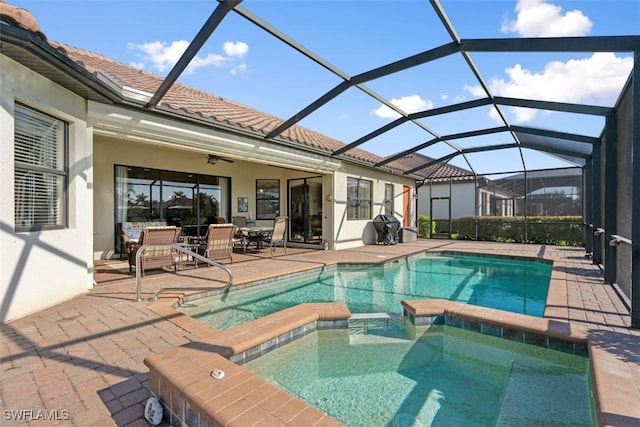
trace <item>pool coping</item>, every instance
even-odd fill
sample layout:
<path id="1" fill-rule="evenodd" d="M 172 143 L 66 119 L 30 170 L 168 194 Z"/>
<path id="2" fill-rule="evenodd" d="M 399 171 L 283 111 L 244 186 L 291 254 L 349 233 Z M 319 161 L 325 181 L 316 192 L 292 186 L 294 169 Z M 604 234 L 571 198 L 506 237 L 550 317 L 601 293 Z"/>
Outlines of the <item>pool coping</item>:
<path id="1" fill-rule="evenodd" d="M 351 314 L 343 303 L 309 303 L 298 305 L 217 333 L 208 333 L 199 340 L 145 358 L 144 363 L 149 369 L 149 388 L 152 394 L 161 401 L 172 425 L 206 426 L 214 425 L 241 426 L 256 424 L 271 425 L 339 426 L 343 425 L 321 411 L 242 368 L 240 364 L 260 356 L 320 328 L 345 323 Z M 215 368 L 226 372 L 223 379 L 212 379 L 210 374 Z"/>
<path id="2" fill-rule="evenodd" d="M 544 316 L 541 318 L 444 300 L 423 300 L 403 301 L 404 308 L 420 316 L 448 315 L 484 324 L 519 330 L 527 333 L 584 344 L 588 350 L 598 425 L 621 425 L 620 413 L 627 413 L 630 420 L 640 417 L 640 409 L 637 404 L 640 399 L 640 392 L 636 387 L 632 370 L 626 362 L 607 351 L 607 347 L 620 341 L 620 333 L 601 329 L 596 330 L 566 321 L 556 320 L 560 318 L 568 319 L 567 275 L 565 262 L 542 257 L 508 256 L 508 258 L 533 259 L 553 263 Z M 302 327 L 314 323 L 309 321 L 309 311 L 320 310 L 324 321 L 345 320 L 343 311 L 334 307 L 326 309 L 325 304 L 333 305 L 341 303 L 326 303 L 304 304 L 284 310 L 284 321 L 270 333 L 259 325 L 260 319 L 221 332 L 177 311 L 174 307 L 180 302 L 180 298 L 170 298 L 154 303 L 150 309 L 197 337 L 207 354 L 216 353 L 230 358 L 243 352 L 250 352 L 257 346 L 270 341 L 273 349 L 273 340 L 300 327 L 300 322 L 305 322 Z M 144 363 L 154 372 L 157 358 L 163 358 L 163 354 L 146 358 Z M 469 251 L 436 251 L 441 253 L 450 252 L 477 255 L 487 255 Z M 393 260 L 387 259 L 378 263 L 384 265 L 408 257 L 401 256 Z M 334 425 L 335 420 L 328 417 L 320 425 Z M 238 398 L 247 399 L 246 393 Z M 213 416 L 212 421 L 221 422 Z M 290 322 L 289 329 L 284 325 Z M 153 381 L 151 389 L 154 394 Z M 174 363 L 180 364 L 177 358 Z M 184 403 L 183 408 L 189 407 Z"/>

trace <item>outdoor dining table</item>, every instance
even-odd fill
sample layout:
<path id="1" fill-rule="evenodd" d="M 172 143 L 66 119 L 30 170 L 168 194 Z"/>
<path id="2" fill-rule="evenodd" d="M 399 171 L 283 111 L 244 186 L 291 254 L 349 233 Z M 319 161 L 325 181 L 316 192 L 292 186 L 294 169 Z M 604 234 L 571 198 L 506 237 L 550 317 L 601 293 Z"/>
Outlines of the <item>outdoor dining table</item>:
<path id="1" fill-rule="evenodd" d="M 269 235 L 273 230 L 273 227 L 254 226 L 252 227 L 239 227 L 239 231 L 243 233 L 246 237 L 247 241 L 247 247 L 252 243 L 256 243 L 256 251 L 259 252 L 262 248 L 262 244 Z"/>

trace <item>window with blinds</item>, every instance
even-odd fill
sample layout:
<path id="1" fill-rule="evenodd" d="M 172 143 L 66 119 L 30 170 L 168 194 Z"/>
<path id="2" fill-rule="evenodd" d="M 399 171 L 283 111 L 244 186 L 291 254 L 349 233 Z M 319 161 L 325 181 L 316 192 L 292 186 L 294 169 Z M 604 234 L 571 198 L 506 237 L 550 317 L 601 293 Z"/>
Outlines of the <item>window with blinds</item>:
<path id="1" fill-rule="evenodd" d="M 356 220 L 371 219 L 372 213 L 372 181 L 349 177 L 347 180 L 347 220 Z"/>
<path id="2" fill-rule="evenodd" d="M 15 231 L 27 231 L 62 228 L 66 226 L 66 195 L 67 171 L 66 150 L 68 135 L 68 126 L 65 122 L 17 103 L 15 109 L 14 151 L 15 177 Z"/>

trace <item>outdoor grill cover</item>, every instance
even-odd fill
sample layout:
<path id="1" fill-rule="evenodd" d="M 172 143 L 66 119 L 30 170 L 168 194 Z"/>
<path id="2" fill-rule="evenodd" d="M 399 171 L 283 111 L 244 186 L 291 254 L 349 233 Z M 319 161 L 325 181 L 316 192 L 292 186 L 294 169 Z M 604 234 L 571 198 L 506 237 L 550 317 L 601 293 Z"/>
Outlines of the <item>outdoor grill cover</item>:
<path id="1" fill-rule="evenodd" d="M 390 244 L 398 244 L 398 233 L 401 227 L 401 223 L 392 215 L 381 215 L 374 217 L 373 223 L 377 233 L 377 243 Z"/>

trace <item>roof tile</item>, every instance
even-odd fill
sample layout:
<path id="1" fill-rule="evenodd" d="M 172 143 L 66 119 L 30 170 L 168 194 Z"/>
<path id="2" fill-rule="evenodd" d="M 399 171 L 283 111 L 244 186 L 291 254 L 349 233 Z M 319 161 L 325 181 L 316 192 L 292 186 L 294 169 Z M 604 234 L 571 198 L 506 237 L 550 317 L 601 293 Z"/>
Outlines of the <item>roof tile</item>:
<path id="1" fill-rule="evenodd" d="M 175 82 L 158 104 L 177 110 L 181 110 L 191 114 L 198 114 L 218 122 L 245 129 L 249 129 L 257 134 L 265 136 L 283 123 L 283 119 L 265 113 L 233 101 Z M 109 77 L 122 86 L 153 94 L 161 85 L 163 78 L 145 71 L 123 64 L 101 55 L 56 42 L 49 42 L 52 46 L 63 49 L 69 58 L 81 64 L 89 71 L 95 73 L 99 71 Z M 284 131 L 279 137 L 288 141 L 330 153 L 345 146 L 345 143 L 301 126 L 293 125 Z M 414 153 L 403 158 L 389 163 L 385 167 L 397 173 L 402 173 L 434 159 Z M 430 169 L 436 169 L 435 177 L 451 176 L 458 177 L 471 174 L 471 172 L 445 164 L 442 168 L 431 168 L 413 173 L 419 176 L 429 176 Z M 344 153 L 344 157 L 374 165 L 384 158 L 359 148 L 355 148 Z"/>

